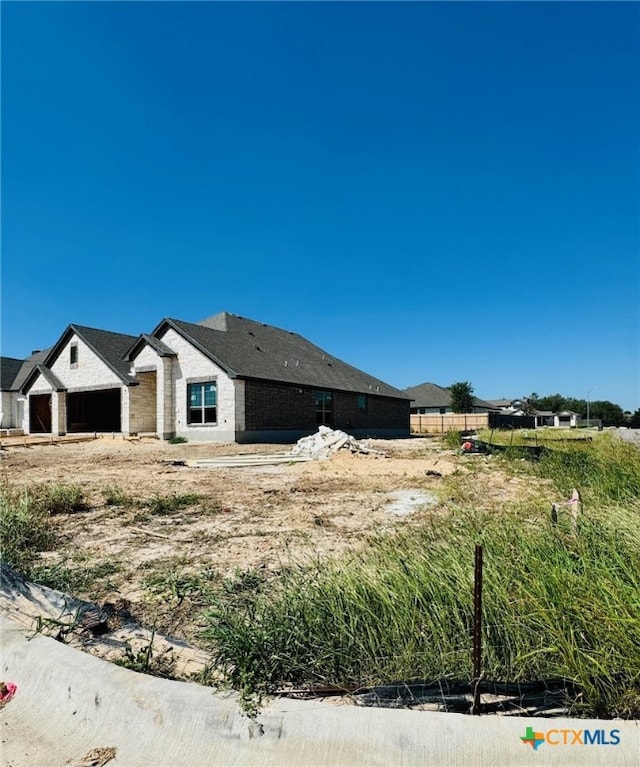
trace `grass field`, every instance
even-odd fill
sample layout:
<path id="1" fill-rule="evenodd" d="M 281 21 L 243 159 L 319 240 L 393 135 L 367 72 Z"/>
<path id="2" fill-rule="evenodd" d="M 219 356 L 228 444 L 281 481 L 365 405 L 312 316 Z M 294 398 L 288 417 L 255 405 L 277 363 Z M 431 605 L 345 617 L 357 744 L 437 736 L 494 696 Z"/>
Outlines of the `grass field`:
<path id="1" fill-rule="evenodd" d="M 484 550 L 483 679 L 510 682 L 563 678 L 574 683 L 576 692 L 569 704 L 575 715 L 640 717 L 640 450 L 605 433 L 588 440 L 548 430 L 538 433 L 481 433 L 481 439 L 514 447 L 535 441 L 548 447 L 538 460 L 525 460 L 519 452 L 460 456 L 460 438 L 411 440 L 397 457 L 381 462 L 333 460 L 324 464 L 278 468 L 275 473 L 171 473 L 173 492 L 159 493 L 157 477 L 165 478 L 167 470 L 151 462 L 134 464 L 130 452 L 119 454 L 100 446 L 78 446 L 73 485 L 61 480 L 0 485 L 0 531 L 3 559 L 39 582 L 97 600 L 106 588 L 141 600 L 134 605 L 154 628 L 165 625 L 180 634 L 183 617 L 198 628 L 197 638 L 216 658 L 215 678 L 243 692 L 247 700 L 286 685 L 328 684 L 351 688 L 416 679 L 470 681 L 474 548 L 481 543 Z M 427 489 L 436 501 L 415 514 L 391 522 L 381 503 L 389 489 Z M 58 448 L 44 447 L 27 458 L 12 458 L 22 477 L 60 472 Z M 576 521 L 565 504 L 574 488 L 580 492 L 582 511 Z M 224 572 L 215 563 L 227 560 L 239 541 L 245 541 L 233 568 Z M 118 546 L 101 558 L 106 536 Z M 269 545 L 278 565 L 263 566 Z M 118 485 L 112 481 L 115 459 L 121 460 Z M 550 498 L 559 502 L 556 523 L 552 522 Z M 85 458 L 89 449 L 97 451 L 92 463 Z"/>
<path id="2" fill-rule="evenodd" d="M 572 681 L 581 692 L 570 703 L 576 715 L 635 717 L 640 716 L 640 454 L 636 448 L 604 437 L 593 442 L 560 443 L 536 462 L 499 458 L 514 470 L 554 481 L 560 495 L 579 487 L 584 508 L 576 523 L 568 512 L 552 524 L 547 503 L 513 504 L 498 515 L 463 504 L 448 504 L 433 511 L 431 517 L 392 536 L 372 537 L 361 551 L 347 558 L 323 559 L 283 572 L 277 584 L 244 593 L 242 599 L 222 600 L 209 613 L 208 635 L 217 649 L 218 660 L 232 686 L 259 693 L 290 683 L 297 685 L 332 684 L 349 688 L 413 679 L 471 680 L 470 639 L 473 610 L 472 585 L 475 544 L 484 545 L 484 678 L 512 682 L 563 678 Z"/>

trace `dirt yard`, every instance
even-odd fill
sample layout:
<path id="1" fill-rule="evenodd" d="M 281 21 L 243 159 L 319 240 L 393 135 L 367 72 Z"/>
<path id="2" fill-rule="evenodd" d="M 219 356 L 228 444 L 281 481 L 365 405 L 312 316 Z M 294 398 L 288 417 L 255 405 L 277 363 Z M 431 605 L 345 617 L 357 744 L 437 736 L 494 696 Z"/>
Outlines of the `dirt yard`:
<path id="1" fill-rule="evenodd" d="M 3 481 L 15 488 L 42 483 L 78 484 L 88 500 L 88 509 L 52 518 L 62 538 L 58 550 L 44 554 L 43 563 L 93 575 L 74 597 L 126 607 L 126 613 L 140 623 L 195 643 L 198 636 L 198 604 L 190 601 L 189 577 L 237 578 L 245 571 L 258 571 L 266 577 L 291 561 L 303 561 L 305 557 L 336 555 L 346 549 L 363 545 L 370 534 L 389 531 L 436 512 L 446 503 L 473 503 L 487 507 L 540 495 L 541 488 L 504 472 L 486 456 L 465 456 L 444 448 L 440 439 L 420 437 L 401 440 L 371 440 L 367 443 L 386 457 L 340 451 L 327 460 L 238 468 L 191 468 L 175 462 L 212 458 L 222 455 L 283 453 L 292 446 L 260 445 L 169 444 L 155 440 L 129 441 L 111 437 L 82 442 L 26 446 L 4 440 L 0 453 Z"/>

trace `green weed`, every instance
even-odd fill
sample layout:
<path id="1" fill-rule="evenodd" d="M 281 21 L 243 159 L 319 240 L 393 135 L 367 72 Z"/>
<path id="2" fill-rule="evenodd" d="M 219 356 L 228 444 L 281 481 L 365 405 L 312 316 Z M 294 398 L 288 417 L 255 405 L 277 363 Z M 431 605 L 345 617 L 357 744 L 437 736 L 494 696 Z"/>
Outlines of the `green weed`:
<path id="1" fill-rule="evenodd" d="M 116 486 L 109 486 L 102 491 L 103 498 L 107 506 L 113 506 L 128 507 L 133 506 L 135 502 L 133 498 L 127 494 L 120 488 Z"/>
<path id="2" fill-rule="evenodd" d="M 455 430 L 451 430 L 446 432 L 442 435 L 442 439 L 443 445 L 449 449 L 459 450 L 461 445 L 461 440 L 462 432 Z"/>
<path id="3" fill-rule="evenodd" d="M 34 582 L 65 593 L 74 594 L 96 588 L 100 581 L 107 581 L 106 585 L 109 585 L 108 577 L 121 571 L 122 567 L 121 563 L 111 560 L 91 566 L 69 564 L 69 560 L 65 559 L 54 564 L 43 564 L 32 566 L 29 578 Z"/>
<path id="4" fill-rule="evenodd" d="M 157 676 L 164 678 L 172 678 L 176 661 L 174 653 L 157 655 L 154 651 L 155 628 L 151 634 L 149 642 L 138 650 L 134 651 L 128 644 L 125 648 L 124 657 L 115 660 L 116 665 L 141 673 Z"/>
<path id="5" fill-rule="evenodd" d="M 172 495 L 162 496 L 156 495 L 141 503 L 145 508 L 149 509 L 150 513 L 159 515 L 170 514 L 176 511 L 198 504 L 202 497 L 196 494 L 184 494 L 182 495 L 174 494 Z"/>
<path id="6" fill-rule="evenodd" d="M 29 491 L 15 491 L 3 484 L 0 488 L 0 554 L 3 561 L 26 575 L 42 551 L 52 550 L 57 542 L 57 536 L 52 526 L 49 513 L 43 506 L 35 502 L 34 497 Z"/>
<path id="7" fill-rule="evenodd" d="M 78 484 L 51 483 L 32 486 L 27 491 L 33 504 L 44 512 L 52 515 L 70 513 L 86 510 L 88 506 L 85 497 L 83 489 Z"/>

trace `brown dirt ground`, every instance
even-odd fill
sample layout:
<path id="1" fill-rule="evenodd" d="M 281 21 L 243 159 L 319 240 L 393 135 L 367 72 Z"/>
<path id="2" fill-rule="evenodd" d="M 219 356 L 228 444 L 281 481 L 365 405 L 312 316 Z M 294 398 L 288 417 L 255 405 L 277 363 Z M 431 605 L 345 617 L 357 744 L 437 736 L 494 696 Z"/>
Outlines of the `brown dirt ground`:
<path id="1" fill-rule="evenodd" d="M 247 468 L 196 468 L 174 465 L 174 461 L 209 458 L 220 455 L 282 453 L 290 446 L 266 445 L 169 444 L 156 440 L 126 440 L 111 437 L 76 443 L 40 444 L 25 447 L 18 441 L 3 440 L 0 453 L 2 481 L 15 488 L 46 482 L 79 484 L 90 502 L 86 510 L 52 517 L 62 539 L 57 550 L 43 554 L 45 563 L 62 562 L 72 569 L 108 567 L 113 571 L 97 578 L 77 598 L 123 605 L 138 621 L 191 641 L 198 637 L 197 605 L 170 588 L 173 577 L 214 571 L 224 578 L 255 567 L 267 575 L 288 562 L 301 561 L 308 556 L 334 555 L 362 544 L 370 534 L 387 532 L 436 512 L 446 504 L 462 502 L 492 507 L 540 496 L 544 490 L 522 476 L 505 473 L 496 462 L 483 456 L 463 456 L 444 448 L 440 439 L 419 437 L 402 440 L 370 440 L 368 444 L 386 454 L 386 458 L 340 451 L 328 460 Z M 401 516 L 389 512 L 390 492 L 401 490 L 426 491 L 434 496 L 434 504 Z M 200 499 L 188 507 L 158 514 L 141 504 L 147 499 L 194 494 Z M 137 501 L 132 505 L 107 505 L 104 492 L 111 487 Z"/>

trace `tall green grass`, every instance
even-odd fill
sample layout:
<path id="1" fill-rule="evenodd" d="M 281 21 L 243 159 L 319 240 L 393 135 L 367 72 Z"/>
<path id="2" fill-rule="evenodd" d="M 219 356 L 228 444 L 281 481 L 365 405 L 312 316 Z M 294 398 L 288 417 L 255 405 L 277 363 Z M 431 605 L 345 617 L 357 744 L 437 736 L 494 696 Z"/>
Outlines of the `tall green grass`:
<path id="1" fill-rule="evenodd" d="M 242 602 L 219 601 L 209 612 L 208 637 L 217 649 L 217 659 L 230 684 L 246 691 L 266 692 L 286 683 L 359 686 L 414 679 L 470 679 L 474 552 L 475 543 L 484 545 L 484 678 L 505 681 L 526 681 L 562 677 L 574 681 L 582 692 L 573 702 L 575 713 L 597 716 L 640 716 L 640 501 L 632 496 L 635 468 L 607 466 L 607 461 L 621 458 L 617 444 L 596 453 L 570 453 L 545 466 L 541 461 L 535 470 L 569 487 L 585 476 L 584 454 L 590 456 L 589 506 L 575 527 L 568 518 L 553 526 L 545 503 L 490 513 L 461 508 L 434 512 L 429 521 L 392 536 L 372 538 L 361 552 L 339 560 L 332 559 L 288 569 L 276 583 L 244 595 Z"/>
<path id="2" fill-rule="evenodd" d="M 597 435 L 593 441 L 576 439 L 561 441 L 558 433 L 542 431 L 534 434 L 536 443 L 548 447 L 540 459 L 522 470 L 552 481 L 561 493 L 570 493 L 573 488 L 577 488 L 593 503 L 598 504 L 614 502 L 623 503 L 640 497 L 640 451 L 637 446 L 623 441 L 606 433 Z M 483 432 L 480 438 L 516 446 L 532 443 L 523 434 L 516 432 Z"/>
<path id="3" fill-rule="evenodd" d="M 79 485 L 60 483 L 37 484 L 20 490 L 13 488 L 7 483 L 1 483 L 0 488 L 0 556 L 3 561 L 21 572 L 25 575 L 29 575 L 41 552 L 53 549 L 58 539 L 51 521 L 51 515 L 79 512 L 87 508 L 84 492 Z"/>
<path id="4" fill-rule="evenodd" d="M 56 536 L 51 525 L 50 513 L 29 490 L 19 491 L 14 490 L 3 484 L 0 488 L 0 558 L 6 563 L 27 575 L 40 552 L 52 549 L 56 541 Z"/>

